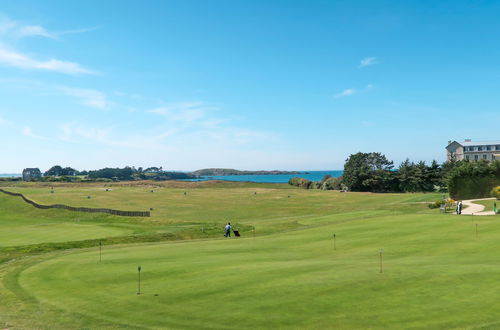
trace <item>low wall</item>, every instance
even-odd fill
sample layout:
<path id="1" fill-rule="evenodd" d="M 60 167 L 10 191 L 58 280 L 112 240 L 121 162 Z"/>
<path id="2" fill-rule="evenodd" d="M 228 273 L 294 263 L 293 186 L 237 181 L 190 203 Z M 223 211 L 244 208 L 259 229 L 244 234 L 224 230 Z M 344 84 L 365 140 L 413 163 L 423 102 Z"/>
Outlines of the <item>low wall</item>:
<path id="1" fill-rule="evenodd" d="M 41 209 L 63 209 L 71 211 L 93 213 L 105 213 L 120 216 L 143 217 L 150 217 L 150 211 L 128 211 L 116 210 L 104 208 L 96 208 L 76 207 L 68 206 L 63 204 L 45 205 L 39 204 L 29 199 L 20 193 L 16 193 L 0 189 L 0 192 L 13 196 L 21 197 L 26 203 L 30 204 L 35 207 Z"/>

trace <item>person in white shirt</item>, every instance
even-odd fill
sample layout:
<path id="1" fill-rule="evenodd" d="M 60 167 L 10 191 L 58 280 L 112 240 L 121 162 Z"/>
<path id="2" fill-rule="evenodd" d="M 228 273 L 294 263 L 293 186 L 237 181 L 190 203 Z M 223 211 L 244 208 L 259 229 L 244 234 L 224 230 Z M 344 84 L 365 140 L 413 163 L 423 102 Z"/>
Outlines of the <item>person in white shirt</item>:
<path id="1" fill-rule="evenodd" d="M 230 237 L 231 235 L 231 231 L 232 227 L 229 221 L 228 223 L 225 227 L 224 230 L 225 228 L 225 232 L 224 236 L 226 237 Z"/>

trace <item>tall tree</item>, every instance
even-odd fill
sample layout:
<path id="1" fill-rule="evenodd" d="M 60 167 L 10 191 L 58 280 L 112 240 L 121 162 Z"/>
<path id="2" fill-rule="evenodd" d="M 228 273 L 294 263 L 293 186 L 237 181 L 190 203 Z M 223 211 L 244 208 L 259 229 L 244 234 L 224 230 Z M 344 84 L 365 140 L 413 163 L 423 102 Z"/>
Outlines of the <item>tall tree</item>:
<path id="1" fill-rule="evenodd" d="M 344 166 L 343 183 L 352 191 L 384 191 L 388 183 L 390 184 L 393 179 L 393 175 L 390 173 L 393 167 L 393 162 L 388 160 L 385 155 L 376 152 L 366 153 L 358 152 L 358 153 L 350 155 Z"/>

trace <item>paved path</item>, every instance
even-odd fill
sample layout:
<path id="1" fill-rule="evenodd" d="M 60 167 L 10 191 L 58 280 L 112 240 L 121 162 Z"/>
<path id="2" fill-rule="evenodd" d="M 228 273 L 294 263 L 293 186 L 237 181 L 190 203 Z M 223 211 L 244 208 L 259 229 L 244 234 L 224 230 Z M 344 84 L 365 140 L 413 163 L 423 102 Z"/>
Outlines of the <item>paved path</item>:
<path id="1" fill-rule="evenodd" d="M 483 199 L 467 200 L 463 200 L 462 202 L 464 206 L 467 205 L 468 207 L 462 210 L 462 215 L 481 215 L 479 216 L 486 215 L 494 215 L 494 211 L 484 211 L 485 205 L 475 204 L 474 201 L 487 200 L 492 200 L 495 198 L 485 198 Z"/>

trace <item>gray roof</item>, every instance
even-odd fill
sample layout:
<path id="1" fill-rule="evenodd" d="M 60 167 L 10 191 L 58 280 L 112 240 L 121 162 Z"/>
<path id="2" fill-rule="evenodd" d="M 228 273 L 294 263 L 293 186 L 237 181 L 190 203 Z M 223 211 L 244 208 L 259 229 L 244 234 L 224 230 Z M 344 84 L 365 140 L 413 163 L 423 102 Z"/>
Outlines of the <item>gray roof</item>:
<path id="1" fill-rule="evenodd" d="M 25 168 L 23 171 L 23 172 L 28 171 L 40 171 L 39 168 Z"/>
<path id="2" fill-rule="evenodd" d="M 463 146 L 479 146 L 496 145 L 500 145 L 500 140 L 495 140 L 497 141 L 480 141 L 462 142 L 457 142 Z"/>

